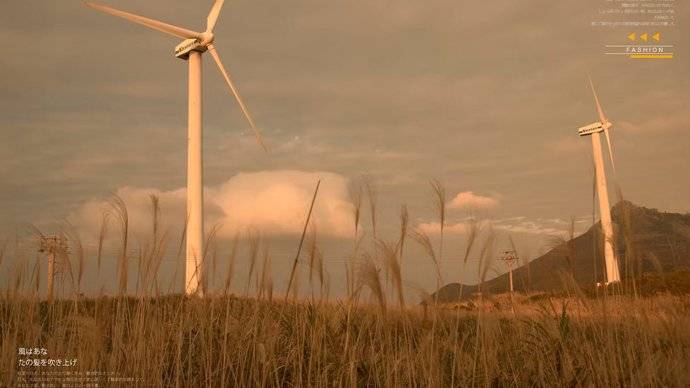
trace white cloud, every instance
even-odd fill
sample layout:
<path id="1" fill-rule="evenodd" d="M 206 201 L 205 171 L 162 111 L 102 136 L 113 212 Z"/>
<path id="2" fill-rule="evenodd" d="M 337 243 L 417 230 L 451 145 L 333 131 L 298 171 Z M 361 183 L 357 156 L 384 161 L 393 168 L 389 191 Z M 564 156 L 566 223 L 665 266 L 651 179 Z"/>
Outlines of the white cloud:
<path id="1" fill-rule="evenodd" d="M 301 233 L 314 189 L 318 179 L 322 179 L 312 219 L 320 234 L 343 237 L 350 235 L 353 224 L 351 206 L 347 194 L 347 179 L 337 174 L 324 172 L 308 172 L 284 170 L 238 174 L 218 188 L 209 190 L 210 200 L 222 210 L 222 222 L 224 230 L 233 232 L 245 227 L 252 227 L 269 234 L 297 234 Z"/>
<path id="2" fill-rule="evenodd" d="M 524 217 L 514 217 L 503 219 L 482 219 L 477 221 L 477 226 L 481 229 L 491 226 L 494 230 L 512 233 L 538 235 L 562 235 L 567 232 L 569 222 L 559 219 L 540 219 L 531 220 Z M 469 218 L 456 222 L 451 221 L 447 222 L 444 228 L 444 234 L 449 235 L 462 235 L 469 232 L 471 225 L 471 220 Z M 440 234 L 440 222 L 422 222 L 417 225 L 417 229 L 422 232 L 432 235 L 436 235 Z M 587 229 L 587 225 L 583 225 L 576 228 L 576 234 L 582 233 Z M 576 220 L 576 225 L 587 221 L 585 220 Z"/>
<path id="3" fill-rule="evenodd" d="M 472 208 L 481 209 L 489 209 L 497 207 L 499 204 L 498 198 L 479 195 L 471 191 L 466 191 L 458 194 L 448 203 L 448 208 L 451 209 Z"/>
<path id="4" fill-rule="evenodd" d="M 496 229 L 505 231 L 511 233 L 538 234 L 536 235 L 560 235 L 566 232 L 565 230 L 551 227 L 546 227 L 537 223 L 533 222 L 526 222 L 513 225 L 495 225 Z"/>
<path id="5" fill-rule="evenodd" d="M 161 226 L 164 230 L 170 226 L 182 226 L 184 221 L 186 193 L 184 189 L 165 191 L 153 188 L 139 188 L 126 186 L 118 189 L 115 193 L 127 204 L 128 226 L 130 231 L 137 235 L 143 236 L 151 232 L 152 224 L 151 194 L 160 198 Z M 114 216 L 114 208 L 109 204 L 108 199 L 92 199 L 80 206 L 69 218 L 72 223 L 87 235 L 91 234 L 95 238 L 99 232 L 102 219 L 104 213 L 110 213 L 109 220 L 109 230 L 115 230 L 119 227 Z"/>
<path id="6" fill-rule="evenodd" d="M 570 227 L 570 220 L 565 220 L 557 218 L 546 218 L 528 219 L 525 217 L 514 217 L 512 218 L 493 220 L 495 229 L 503 230 L 510 233 L 515 233 L 556 236 L 567 235 Z M 574 219 L 575 235 L 585 232 L 589 226 L 588 216 L 584 216 Z"/>
<path id="7" fill-rule="evenodd" d="M 205 223 L 207 231 L 213 224 L 221 224 L 219 236 L 228 237 L 252 227 L 266 234 L 279 235 L 293 235 L 301 233 L 316 183 L 321 178 L 321 184 L 311 219 L 320 234 L 338 237 L 348 236 L 352 233 L 351 206 L 347 194 L 347 179 L 337 174 L 325 172 L 309 172 L 288 170 L 239 173 L 221 185 L 205 188 Z M 153 188 L 122 187 L 115 192 L 127 203 L 131 231 L 136 234 L 146 235 L 151 229 L 151 215 L 150 194 L 157 195 L 160 199 L 163 226 L 183 226 L 186 206 L 186 190 L 182 188 L 166 191 Z M 107 200 L 99 199 L 89 201 L 80 207 L 71 217 L 74 224 L 87 232 L 97 233 L 103 212 L 109 208 Z"/>
<path id="8" fill-rule="evenodd" d="M 451 235 L 458 235 L 465 234 L 469 230 L 470 226 L 469 222 L 460 222 L 456 223 L 447 223 L 444 228 L 444 234 Z M 432 235 L 440 234 L 440 222 L 425 222 L 417 225 L 418 230 L 427 234 Z"/>

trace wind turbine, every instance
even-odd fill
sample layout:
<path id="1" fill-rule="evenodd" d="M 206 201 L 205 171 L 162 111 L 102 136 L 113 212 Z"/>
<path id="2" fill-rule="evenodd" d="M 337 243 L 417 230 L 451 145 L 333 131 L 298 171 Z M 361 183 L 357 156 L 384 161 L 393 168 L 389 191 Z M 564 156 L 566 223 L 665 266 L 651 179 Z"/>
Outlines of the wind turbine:
<path id="1" fill-rule="evenodd" d="M 613 228 L 612 224 L 604 162 L 600 137 L 600 133 L 604 132 L 607 142 L 611 164 L 615 174 L 615 167 L 609 132 L 612 124 L 605 116 L 594 87 L 590 77 L 589 82 L 594 98 L 599 121 L 583 127 L 579 128 L 578 132 L 580 136 L 591 136 L 592 140 L 593 156 L 595 167 L 596 184 L 599 201 L 601 224 L 604 236 L 604 251 L 606 274 L 606 284 L 608 284 L 620 281 L 620 276 L 618 262 L 613 245 L 614 243 Z"/>
<path id="2" fill-rule="evenodd" d="M 203 293 L 200 287 L 203 261 L 203 182 L 202 159 L 202 102 L 201 59 L 204 52 L 210 53 L 255 134 L 258 141 L 265 151 L 267 150 L 262 140 L 261 135 L 224 66 L 213 44 L 214 36 L 213 31 L 225 0 L 216 0 L 208 14 L 206 31 L 198 32 L 120 10 L 104 5 L 86 2 L 86 6 L 108 14 L 113 15 L 184 40 L 174 48 L 174 54 L 178 59 L 187 60 L 189 73 L 188 86 L 188 142 L 187 165 L 187 208 L 185 290 L 186 294 Z"/>

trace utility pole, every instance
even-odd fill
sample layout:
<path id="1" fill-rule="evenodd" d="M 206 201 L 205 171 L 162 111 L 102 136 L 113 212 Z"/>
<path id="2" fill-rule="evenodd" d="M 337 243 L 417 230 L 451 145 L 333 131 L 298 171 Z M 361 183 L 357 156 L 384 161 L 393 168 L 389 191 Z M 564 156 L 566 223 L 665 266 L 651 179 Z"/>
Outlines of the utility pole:
<path id="1" fill-rule="evenodd" d="M 41 240 L 40 244 L 39 253 L 46 253 L 48 261 L 47 276 L 47 300 L 52 302 L 54 294 L 54 282 L 56 273 L 60 270 L 58 261 L 60 257 L 63 257 L 68 252 L 67 239 L 63 236 L 57 236 L 41 236 Z"/>
<path id="2" fill-rule="evenodd" d="M 509 271 L 509 283 L 511 295 L 514 291 L 513 274 L 512 272 L 513 266 L 519 259 L 515 250 L 509 250 L 502 252 L 502 256 L 498 259 L 505 262 L 508 267 Z"/>

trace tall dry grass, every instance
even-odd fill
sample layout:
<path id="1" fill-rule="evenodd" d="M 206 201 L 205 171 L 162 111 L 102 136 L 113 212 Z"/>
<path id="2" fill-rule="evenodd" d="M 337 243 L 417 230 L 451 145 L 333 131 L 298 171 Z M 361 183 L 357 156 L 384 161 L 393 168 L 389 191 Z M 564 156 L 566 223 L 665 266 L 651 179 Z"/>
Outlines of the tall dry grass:
<path id="1" fill-rule="evenodd" d="M 17 367 L 19 346 L 45 346 L 51 355 L 78 359 L 75 371 L 110 371 L 121 377 L 141 378 L 138 386 L 182 387 L 193 386 L 436 386 L 686 386 L 690 378 L 687 366 L 690 348 L 688 299 L 673 297 L 657 297 L 645 300 L 623 297 L 602 301 L 564 301 L 517 304 L 517 316 L 507 312 L 440 312 L 433 323 L 416 309 L 387 310 L 382 292 L 376 308 L 361 305 L 352 310 L 340 303 L 297 303 L 230 297 L 189 298 L 174 296 L 154 298 L 101 298 L 77 301 L 57 301 L 51 304 L 29 297 L 0 299 L 0 368 L 5 387 L 18 385 L 18 372 L 30 369 Z M 377 268 L 365 264 L 362 274 L 369 286 L 382 287 Z"/>
<path id="2" fill-rule="evenodd" d="M 129 217 L 126 204 L 123 199 L 116 195 L 113 195 L 109 201 L 111 208 L 111 212 L 109 213 L 118 223 L 120 228 L 121 244 L 120 253 L 118 257 L 117 273 L 118 277 L 118 289 L 120 294 L 123 295 L 127 292 L 128 278 L 128 259 L 129 227 Z"/>
<path id="3" fill-rule="evenodd" d="M 374 243 L 378 238 L 378 190 L 373 178 L 367 176 L 363 178 L 363 182 L 364 188 L 366 193 L 369 206 L 370 219 L 372 231 L 372 236 Z"/>
<path id="4" fill-rule="evenodd" d="M 446 206 L 447 200 L 445 186 L 437 179 L 431 179 L 430 184 L 432 190 L 435 208 L 438 217 L 440 229 L 439 247 L 438 252 L 439 261 L 443 261 L 444 236 L 446 213 Z"/>
<path id="5" fill-rule="evenodd" d="M 644 299 L 635 292 L 591 298 L 575 292 L 568 299 L 517 294 L 506 303 L 503 297 L 482 295 L 467 302 L 446 305 L 436 302 L 425 289 L 417 288 L 422 300 L 435 303 L 415 304 L 404 297 L 403 254 L 406 238 L 411 236 L 430 257 L 429 270 L 435 272 L 438 286 L 443 284 L 439 260 L 429 235 L 410 229 L 407 207 L 401 207 L 399 235 L 392 242 L 377 238 L 370 252 L 359 247 L 360 238 L 355 234 L 352 260 L 348 262 L 348 291 L 346 301 L 329 299 L 329 281 L 315 226 L 307 237 L 307 257 L 294 259 L 308 265 L 310 298 L 298 299 L 299 271 L 290 274 L 293 284 L 285 295 L 275 296 L 267 239 L 254 230 L 246 236 L 248 271 L 242 297 L 231 294 L 240 237 L 234 238 L 223 285 L 216 294 L 207 290 L 203 298 L 160 294 L 157 277 L 170 234 L 161 230 L 158 202 L 152 198 L 151 237 L 130 252 L 125 202 L 114 201 L 111 216 L 120 225 L 120 248 L 117 253 L 118 287 L 115 297 L 80 298 L 80 280 L 85 260 L 83 252 L 74 249 L 64 260 L 75 263 L 76 275 L 62 282 L 72 288 L 65 298 L 47 302 L 39 294 L 38 260 L 29 274 L 18 269 L 0 297 L 0 386 L 16 386 L 38 367 L 19 367 L 19 347 L 45 347 L 50 357 L 78 359 L 71 372 L 110 372 L 114 377 L 135 379 L 128 385 L 157 387 L 222 386 L 234 387 L 407 386 L 443 387 L 452 386 L 687 386 L 690 382 L 690 298 L 664 295 Z M 475 251 L 479 258 L 477 278 L 483 283 L 493 263 L 496 234 L 489 225 L 480 232 L 479 222 L 470 220 L 465 250 L 460 253 L 464 264 Z M 136 293 L 128 296 L 123 291 L 129 276 L 121 266 L 133 257 L 139 260 Z M 109 228 L 101 227 L 96 261 L 102 260 L 102 243 Z M 0 266 L 8 256 L 8 242 L 0 245 Z M 389 273 L 394 299 L 388 296 L 383 272 Z M 213 232 L 206 246 L 213 246 Z M 114 385 L 105 378 L 101 385 Z M 564 255 L 570 254 L 565 240 Z"/>

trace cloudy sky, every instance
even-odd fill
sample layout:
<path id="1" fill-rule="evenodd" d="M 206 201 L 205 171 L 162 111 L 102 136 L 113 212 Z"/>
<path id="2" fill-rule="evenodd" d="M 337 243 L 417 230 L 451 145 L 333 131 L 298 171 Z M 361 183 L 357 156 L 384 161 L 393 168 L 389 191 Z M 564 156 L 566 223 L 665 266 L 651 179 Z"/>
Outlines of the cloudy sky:
<path id="1" fill-rule="evenodd" d="M 677 45 L 673 60 L 636 60 L 604 54 L 605 44 L 624 44 L 628 30 L 589 26 L 605 1 L 398 1 L 227 1 L 216 30 L 216 46 L 261 129 L 271 152 L 265 154 L 257 145 L 209 57 L 204 63 L 204 162 L 208 217 L 225 225 L 226 237 L 241 226 L 254 225 L 269 234 L 290 235 L 298 231 L 316 179 L 325 181 L 315 217 L 325 237 L 337 239 L 350 234 L 351 210 L 347 190 L 349 180 L 367 175 L 377 186 L 381 229 L 394 230 L 400 205 L 407 203 L 414 224 L 432 234 L 436 227 L 429 179 L 442 181 L 448 193 L 450 234 L 462 235 L 468 205 L 536 247 L 541 236 L 566 230 L 570 216 L 583 220 L 591 215 L 592 175 L 591 142 L 576 135 L 576 128 L 597 120 L 586 74 L 591 73 L 606 113 L 614 123 L 613 135 L 618 181 L 626 197 L 636 203 L 669 211 L 690 212 L 690 135 L 690 62 L 688 58 L 688 5 L 677 4 L 677 27 L 661 29 L 667 43 Z M 10 237 L 30 222 L 50 232 L 55 222 L 67 218 L 77 223 L 94 223 L 104 199 L 117 192 L 142 213 L 149 193 L 159 194 L 173 219 L 183 212 L 186 163 L 186 64 L 172 55 L 176 39 L 85 8 L 80 1 L 10 1 L 4 4 L 0 25 L 3 46 L 0 83 L 0 236 Z M 201 31 L 211 2 L 110 0 L 109 5 Z"/>

